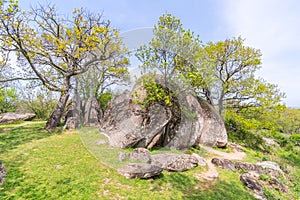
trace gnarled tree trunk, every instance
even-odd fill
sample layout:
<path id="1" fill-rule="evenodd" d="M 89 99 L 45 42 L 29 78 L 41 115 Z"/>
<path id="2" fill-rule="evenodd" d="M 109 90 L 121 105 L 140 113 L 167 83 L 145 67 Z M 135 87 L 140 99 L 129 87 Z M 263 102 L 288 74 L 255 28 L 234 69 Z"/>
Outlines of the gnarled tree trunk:
<path id="1" fill-rule="evenodd" d="M 60 98 L 57 104 L 55 109 L 48 120 L 46 124 L 46 128 L 49 129 L 53 129 L 59 126 L 61 117 L 62 117 L 66 104 L 68 100 L 69 96 L 70 95 L 68 90 L 61 93 Z"/>

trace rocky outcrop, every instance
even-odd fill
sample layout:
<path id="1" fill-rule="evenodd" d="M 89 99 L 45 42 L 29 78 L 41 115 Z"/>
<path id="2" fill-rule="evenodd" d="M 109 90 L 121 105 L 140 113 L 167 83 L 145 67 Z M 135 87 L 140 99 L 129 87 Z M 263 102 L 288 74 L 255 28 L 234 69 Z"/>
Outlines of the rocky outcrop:
<path id="1" fill-rule="evenodd" d="M 120 174 L 130 179 L 135 178 L 140 178 L 144 179 L 156 176 L 160 174 L 163 170 L 163 169 L 155 165 L 143 163 L 135 163 L 133 164 L 129 164 L 119 170 L 118 170 Z"/>
<path id="2" fill-rule="evenodd" d="M 120 152 L 118 157 L 120 162 L 138 162 L 136 163 L 132 163 L 123 167 L 119 170 L 120 174 L 129 178 L 147 178 L 158 175 L 159 169 L 165 170 L 173 172 L 185 171 L 193 168 L 197 166 L 206 167 L 206 162 L 204 158 L 199 156 L 199 155 L 194 153 L 190 155 L 188 154 L 163 153 L 151 155 L 147 149 L 143 148 L 137 148 L 130 152 L 131 153 Z M 155 168 L 155 166 L 159 168 Z M 147 164 L 149 165 L 142 165 Z"/>
<path id="3" fill-rule="evenodd" d="M 245 162 L 234 162 L 230 160 L 221 158 L 213 158 L 211 162 L 221 168 L 233 171 L 237 170 L 241 170 L 249 172 L 249 171 L 253 171 L 259 174 L 263 174 L 270 175 L 276 177 L 281 174 L 283 173 L 279 166 L 276 163 L 268 161 L 263 162 L 255 164 L 253 164 Z"/>
<path id="4" fill-rule="evenodd" d="M 100 120 L 102 116 L 102 111 L 98 102 L 96 98 L 95 97 L 91 97 L 87 100 L 85 101 L 81 101 L 79 97 L 75 95 L 68 105 L 66 109 L 65 116 L 64 129 L 73 129 L 77 128 L 82 124 L 85 126 L 98 126 L 100 122 Z"/>
<path id="5" fill-rule="evenodd" d="M 261 163 L 254 164 L 243 162 L 234 162 L 227 159 L 213 158 L 211 162 L 221 168 L 233 171 L 238 170 L 247 171 L 239 177 L 240 179 L 247 188 L 254 193 L 254 196 L 258 199 L 264 200 L 266 199 L 264 191 L 264 186 L 275 188 L 282 192 L 288 192 L 288 188 L 276 178 L 282 174 L 284 178 L 284 174 L 280 167 L 277 163 L 269 161 L 259 162 Z"/>
<path id="6" fill-rule="evenodd" d="M 194 145 L 210 145 L 225 146 L 227 143 L 227 136 L 225 126 L 222 119 L 214 109 L 214 108 L 205 101 L 197 98 L 188 93 L 178 92 L 172 98 L 172 106 L 168 106 L 156 103 L 146 108 L 135 102 L 146 97 L 146 92 L 143 88 L 142 83 L 136 84 L 131 92 L 126 91 L 113 99 L 108 105 L 101 122 L 101 127 L 100 131 L 105 133 L 109 140 L 111 146 L 120 148 L 135 147 L 151 148 L 156 147 L 166 147 L 180 149 L 185 149 Z M 169 84 L 168 91 L 176 91 L 176 85 Z M 158 85 L 162 82 L 160 78 L 156 78 Z"/>
<path id="7" fill-rule="evenodd" d="M 268 200 L 265 197 L 264 193 L 264 189 L 262 185 L 259 182 L 259 181 L 254 178 L 251 174 L 245 173 L 240 176 L 240 180 L 249 190 L 253 191 L 254 195 L 257 199 L 264 200 Z"/>
<path id="8" fill-rule="evenodd" d="M 4 183 L 5 178 L 6 174 L 6 170 L 3 165 L 1 160 L 0 163 L 0 185 Z"/>
<path id="9" fill-rule="evenodd" d="M 203 161 L 201 157 L 200 158 L 194 155 L 183 154 L 165 153 L 163 154 L 155 154 L 151 156 L 151 164 L 158 166 L 164 169 L 164 170 L 177 172 L 180 171 L 185 171 L 191 169 L 195 167 L 200 163 L 203 165 Z"/>
<path id="10" fill-rule="evenodd" d="M 79 98 L 79 96 L 75 95 L 69 104 L 67 105 L 66 110 L 64 125 L 64 129 L 75 129 L 79 127 L 81 123 L 81 119 L 82 109 L 81 104 Z"/>
<path id="11" fill-rule="evenodd" d="M 6 124 L 15 122 L 25 120 L 29 121 L 35 118 L 36 116 L 35 114 L 31 113 L 15 113 L 11 112 L 9 113 L 4 113 L 0 115 L 0 124 Z"/>
<path id="12" fill-rule="evenodd" d="M 102 116 L 102 111 L 98 102 L 96 98 L 95 97 L 91 97 L 84 103 L 86 104 L 82 106 L 84 109 L 84 125 L 87 126 L 94 125 L 98 125 Z"/>

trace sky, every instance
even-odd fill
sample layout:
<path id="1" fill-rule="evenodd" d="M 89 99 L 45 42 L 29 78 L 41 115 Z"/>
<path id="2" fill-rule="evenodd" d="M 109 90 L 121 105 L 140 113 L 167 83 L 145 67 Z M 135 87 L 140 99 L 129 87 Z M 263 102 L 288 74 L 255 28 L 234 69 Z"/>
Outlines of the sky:
<path id="1" fill-rule="evenodd" d="M 28 9 L 33 6 L 40 4 L 44 5 L 49 3 L 55 4 L 61 14 L 71 13 L 73 9 L 82 7 L 94 12 L 98 12 L 103 13 L 103 18 L 111 21 L 111 25 L 119 29 L 130 49 L 145 43 L 151 38 L 151 28 L 157 23 L 158 19 L 162 14 L 169 13 L 179 18 L 186 29 L 191 29 L 195 34 L 199 35 L 201 40 L 205 43 L 209 41 L 221 41 L 226 39 L 240 36 L 245 39 L 245 45 L 261 50 L 262 54 L 262 67 L 256 75 L 262 77 L 269 82 L 278 85 L 281 91 L 286 93 L 287 97 L 284 101 L 288 107 L 300 107 L 300 67 L 299 63 L 300 55 L 300 11 L 300 1 L 294 0 L 184 0 L 152 0 L 150 1 L 142 0 L 74 0 L 70 1 L 54 0 L 19 0 L 20 6 L 24 9 Z"/>

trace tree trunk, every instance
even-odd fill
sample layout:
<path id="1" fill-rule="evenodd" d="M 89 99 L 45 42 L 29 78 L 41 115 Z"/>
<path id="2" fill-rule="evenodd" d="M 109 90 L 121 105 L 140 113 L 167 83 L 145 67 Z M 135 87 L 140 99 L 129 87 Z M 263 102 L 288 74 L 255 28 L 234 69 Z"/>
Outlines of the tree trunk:
<path id="1" fill-rule="evenodd" d="M 49 129 L 53 129 L 59 126 L 60 124 L 60 120 L 62 116 L 67 102 L 70 94 L 69 95 L 69 90 L 68 90 L 61 93 L 60 98 L 57 104 L 55 109 L 48 120 L 46 124 L 46 128 Z"/>
<path id="2" fill-rule="evenodd" d="M 221 117 L 223 112 L 224 108 L 224 104 L 223 106 L 224 102 L 224 95 L 225 93 L 223 89 L 221 92 L 221 94 L 218 101 L 218 110 Z"/>

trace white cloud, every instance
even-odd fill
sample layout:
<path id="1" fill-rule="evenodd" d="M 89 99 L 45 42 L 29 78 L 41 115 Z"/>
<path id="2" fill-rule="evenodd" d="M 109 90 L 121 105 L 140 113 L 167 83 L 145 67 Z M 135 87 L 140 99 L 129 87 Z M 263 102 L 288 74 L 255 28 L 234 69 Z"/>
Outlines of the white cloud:
<path id="1" fill-rule="evenodd" d="M 300 17 L 300 2 L 291 0 L 282 1 L 280 0 L 231 0 L 226 2 L 224 15 L 229 30 L 236 36 L 240 35 L 246 39 L 245 43 L 250 46 L 261 49 L 263 56 L 263 67 L 259 74 L 270 82 L 278 84 L 282 91 L 287 92 L 287 98 L 285 101 L 288 106 L 296 106 L 300 107 L 300 95 L 297 94 L 300 90 L 300 67 L 299 63 L 300 53 L 300 25 L 299 21 Z"/>

